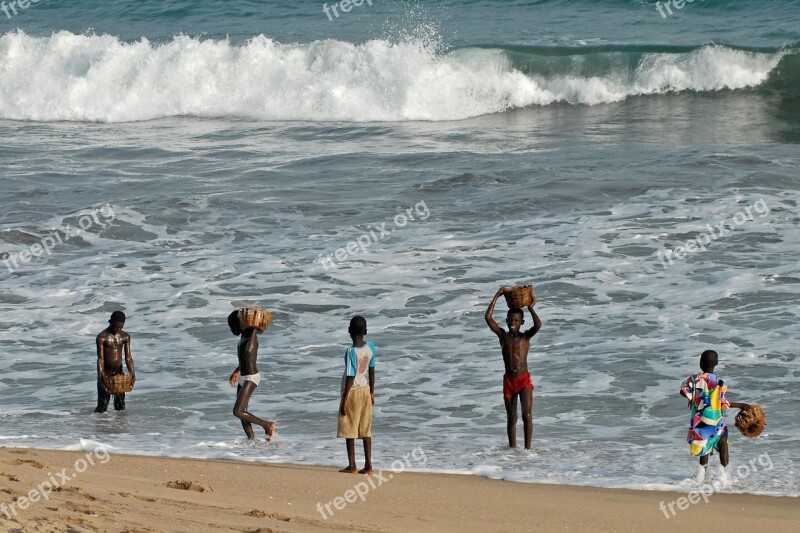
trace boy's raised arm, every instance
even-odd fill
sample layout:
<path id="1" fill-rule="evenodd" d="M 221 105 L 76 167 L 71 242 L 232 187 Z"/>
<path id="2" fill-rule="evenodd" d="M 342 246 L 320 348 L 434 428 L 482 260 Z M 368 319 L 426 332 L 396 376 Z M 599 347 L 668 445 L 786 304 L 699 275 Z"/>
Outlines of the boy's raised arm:
<path id="1" fill-rule="evenodd" d="M 256 331 L 253 330 L 248 341 L 246 348 L 246 353 L 249 357 L 253 357 L 257 356 L 259 345 Z"/>
<path id="2" fill-rule="evenodd" d="M 501 287 L 494 296 L 487 310 L 485 315 L 485 319 L 489 327 L 496 335 L 502 339 L 504 334 L 504 330 L 499 326 L 493 318 L 493 314 L 496 303 L 499 297 L 505 292 L 505 288 Z"/>
<path id="3" fill-rule="evenodd" d="M 542 323 L 540 319 L 532 306 L 535 304 L 535 299 L 534 302 L 529 305 L 528 309 L 532 316 L 534 322 L 532 327 L 527 330 L 525 334 L 528 339 L 532 338 L 542 327 Z"/>

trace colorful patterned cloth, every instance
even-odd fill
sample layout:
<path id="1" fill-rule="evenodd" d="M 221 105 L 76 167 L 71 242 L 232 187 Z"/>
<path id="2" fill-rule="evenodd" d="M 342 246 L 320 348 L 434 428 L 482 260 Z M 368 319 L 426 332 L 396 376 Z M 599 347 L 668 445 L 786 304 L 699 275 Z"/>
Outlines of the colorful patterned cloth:
<path id="1" fill-rule="evenodd" d="M 725 411 L 731 407 L 725 396 L 727 387 L 721 379 L 714 374 L 697 372 L 690 377 L 682 384 L 680 393 L 689 400 L 692 411 L 687 439 L 690 445 L 691 456 L 704 456 L 718 449 L 719 441 L 728 435 L 724 420 Z"/>

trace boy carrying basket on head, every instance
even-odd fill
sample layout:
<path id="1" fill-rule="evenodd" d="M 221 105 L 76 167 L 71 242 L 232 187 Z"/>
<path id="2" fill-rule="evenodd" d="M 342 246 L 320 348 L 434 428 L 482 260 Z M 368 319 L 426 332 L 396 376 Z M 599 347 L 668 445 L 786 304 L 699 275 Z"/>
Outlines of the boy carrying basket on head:
<path id="1" fill-rule="evenodd" d="M 532 382 L 527 362 L 531 339 L 541 329 L 542 323 L 534 309 L 535 299 L 527 306 L 533 320 L 533 326 L 524 332 L 520 329 L 524 323 L 524 312 L 519 308 L 510 308 L 506 316 L 507 332 L 497 324 L 492 315 L 498 298 L 509 290 L 501 287 L 494 296 L 486 312 L 485 319 L 489 327 L 498 337 L 502 352 L 505 370 L 503 381 L 503 394 L 507 417 L 507 431 L 509 447 L 516 448 L 517 400 L 522 407 L 525 448 L 529 450 L 531 445 L 533 427 L 532 412 L 534 386 Z"/>

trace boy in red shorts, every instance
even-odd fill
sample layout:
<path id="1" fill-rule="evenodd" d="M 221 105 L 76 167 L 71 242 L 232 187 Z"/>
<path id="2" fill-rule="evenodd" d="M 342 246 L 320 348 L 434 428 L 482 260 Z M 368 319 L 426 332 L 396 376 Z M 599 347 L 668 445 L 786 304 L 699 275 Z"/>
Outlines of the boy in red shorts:
<path id="1" fill-rule="evenodd" d="M 528 308 L 533 318 L 533 327 L 524 332 L 520 332 L 520 328 L 524 323 L 524 315 L 522 310 L 518 308 L 512 308 L 508 311 L 506 321 L 509 331 L 505 331 L 496 323 L 492 317 L 497 300 L 507 290 L 501 287 L 495 295 L 485 314 L 486 321 L 490 329 L 498 336 L 502 350 L 505 369 L 503 381 L 503 393 L 507 416 L 507 431 L 510 448 L 516 447 L 517 399 L 519 397 L 522 407 L 523 422 L 525 435 L 525 449 L 531 449 L 532 429 L 532 421 L 533 385 L 527 366 L 527 358 L 530 346 L 530 340 L 540 329 L 542 324 L 540 319 L 534 310 L 535 299 Z"/>

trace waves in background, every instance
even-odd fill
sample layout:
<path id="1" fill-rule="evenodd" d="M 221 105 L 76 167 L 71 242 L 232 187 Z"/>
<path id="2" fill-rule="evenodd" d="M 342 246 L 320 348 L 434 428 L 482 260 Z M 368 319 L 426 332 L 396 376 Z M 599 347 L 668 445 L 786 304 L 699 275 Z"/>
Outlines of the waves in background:
<path id="1" fill-rule="evenodd" d="M 238 47 L 227 42 L 180 37 L 159 46 L 145 40 L 126 44 L 113 37 L 84 36 L 60 32 L 48 38 L 35 38 L 19 32 L 0 37 L 0 55 L 7 58 L 0 81 L 0 118 L 20 120 L 112 122 L 146 120 L 173 116 L 234 117 L 267 120 L 348 121 L 456 120 L 513 109 L 564 102 L 571 104 L 600 104 L 620 101 L 633 96 L 660 95 L 681 91 L 710 92 L 761 88 L 790 96 L 800 85 L 799 52 L 797 47 L 758 51 L 711 45 L 689 48 L 610 46 L 582 48 L 468 47 L 440 54 L 420 39 L 402 43 L 375 40 L 360 44 L 320 40 L 306 45 L 284 45 L 261 35 Z"/>

